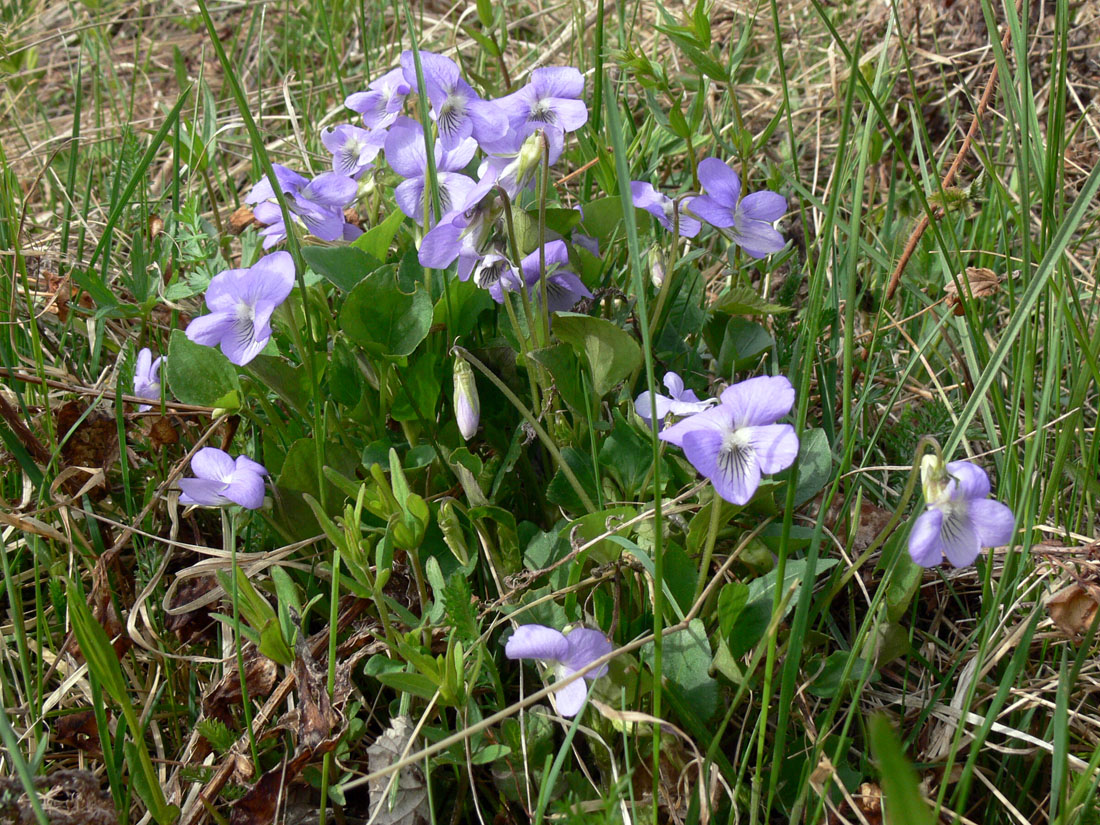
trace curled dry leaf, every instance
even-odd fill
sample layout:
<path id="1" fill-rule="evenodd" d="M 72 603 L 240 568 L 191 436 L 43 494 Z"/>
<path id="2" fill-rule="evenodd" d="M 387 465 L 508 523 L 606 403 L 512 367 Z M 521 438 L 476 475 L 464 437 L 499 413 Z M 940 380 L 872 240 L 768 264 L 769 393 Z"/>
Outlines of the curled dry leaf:
<path id="1" fill-rule="evenodd" d="M 54 727 L 54 738 L 57 743 L 75 748 L 97 756 L 101 753 L 98 727 L 94 709 L 87 709 L 59 717 Z M 105 709 L 108 719 L 110 718 L 110 709 Z"/>
<path id="2" fill-rule="evenodd" d="M 1046 605 L 1050 617 L 1056 626 L 1069 637 L 1077 639 L 1088 631 L 1094 621 L 1100 602 L 1100 585 L 1084 582 L 1074 582 L 1053 595 L 1047 600 Z"/>
<path id="3" fill-rule="evenodd" d="M 958 279 L 961 284 L 969 286 L 970 294 L 975 299 L 985 298 L 993 295 L 999 291 L 1000 278 L 990 269 L 982 267 L 968 267 Z M 944 292 L 947 297 L 947 303 L 949 307 L 954 307 L 954 315 L 959 316 L 966 314 L 954 281 L 944 285 Z"/>
<path id="4" fill-rule="evenodd" d="M 232 709 L 241 703 L 242 697 L 240 671 L 234 666 L 203 699 L 203 712 L 209 718 L 218 719 L 228 724 L 231 719 Z M 245 684 L 250 700 L 266 697 L 274 687 L 277 675 L 277 664 L 260 653 L 255 647 L 250 645 L 244 656 Z"/>
<path id="5" fill-rule="evenodd" d="M 248 206 L 242 205 L 231 214 L 228 220 L 228 230 L 230 234 L 239 235 L 250 226 L 262 226 L 255 219 L 252 209 Z"/>
<path id="6" fill-rule="evenodd" d="M 409 765 L 400 769 L 391 786 L 389 775 L 373 779 L 369 783 L 371 806 L 375 822 L 379 825 L 427 825 L 430 821 L 427 792 L 422 771 L 417 765 Z M 408 717 L 398 716 L 393 719 L 389 727 L 368 749 L 368 771 L 373 774 L 389 767 L 406 755 L 416 750 L 416 743 L 409 747 L 413 726 Z"/>
<path id="7" fill-rule="evenodd" d="M 154 420 L 150 428 L 150 445 L 154 451 L 159 452 L 166 446 L 174 445 L 179 442 L 179 433 L 166 416 L 160 416 Z"/>

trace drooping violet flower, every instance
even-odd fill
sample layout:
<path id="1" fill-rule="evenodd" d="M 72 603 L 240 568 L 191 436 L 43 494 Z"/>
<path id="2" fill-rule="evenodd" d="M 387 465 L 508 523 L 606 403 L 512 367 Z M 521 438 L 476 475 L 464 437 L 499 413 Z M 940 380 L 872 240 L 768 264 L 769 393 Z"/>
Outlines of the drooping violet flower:
<path id="1" fill-rule="evenodd" d="M 422 266 L 437 269 L 445 269 L 458 258 L 457 274 L 460 280 L 468 280 L 484 253 L 493 233 L 493 228 L 502 213 L 502 209 L 493 191 L 492 182 L 479 181 L 463 203 L 447 214 L 431 229 L 425 234 L 418 252 L 418 259 Z"/>
<path id="2" fill-rule="evenodd" d="M 402 211 L 419 224 L 423 223 L 428 192 L 427 181 L 427 162 L 423 129 L 419 123 L 409 118 L 401 117 L 391 126 L 385 141 L 386 158 L 393 170 L 406 179 L 395 188 L 395 198 Z M 455 205 L 464 203 L 477 184 L 473 179 L 457 172 L 469 163 L 477 149 L 477 142 L 471 137 L 460 141 L 451 149 L 444 149 L 438 140 L 434 145 L 440 206 L 443 215 L 451 212 Z"/>
<path id="3" fill-rule="evenodd" d="M 507 119 L 510 132 L 522 140 L 538 130 L 544 130 L 551 139 L 552 156 L 555 148 L 560 156 L 563 134 L 577 130 L 587 122 L 589 110 L 581 98 L 584 87 L 584 76 L 574 67 L 546 67 L 533 70 L 527 84 L 516 92 L 497 99 L 494 102 Z"/>
<path id="4" fill-rule="evenodd" d="M 457 425 L 464 440 L 469 441 L 477 431 L 480 417 L 480 403 L 473 371 L 469 363 L 464 359 L 460 357 L 455 360 L 453 377 L 454 389 L 454 395 L 453 400 Z"/>
<path id="5" fill-rule="evenodd" d="M 593 297 L 591 292 L 573 272 L 560 268 L 568 263 L 568 251 L 564 241 L 556 240 L 546 243 L 544 255 L 547 273 L 546 286 L 548 312 L 568 311 L 583 297 Z M 541 262 L 537 249 L 522 259 L 518 274 L 511 266 L 502 272 L 497 283 L 490 288 L 491 296 L 499 303 L 503 303 L 503 291 L 518 291 L 521 287 L 520 278 L 536 300 L 541 300 L 541 291 L 538 287 Z"/>
<path id="6" fill-rule="evenodd" d="M 668 372 L 664 375 L 663 382 L 671 395 L 655 394 L 658 423 L 658 429 L 661 429 L 666 418 L 670 415 L 681 416 L 692 415 L 702 411 L 719 402 L 713 398 L 701 400 L 697 397 L 693 390 L 685 389 L 683 381 L 679 375 L 673 372 Z M 652 408 L 649 390 L 645 390 L 635 399 L 635 412 L 644 420 L 647 425 L 652 426 L 651 414 Z"/>
<path id="7" fill-rule="evenodd" d="M 264 349 L 272 334 L 270 319 L 274 311 L 287 297 L 294 286 L 295 270 L 291 255 L 283 250 L 263 257 L 249 269 L 234 269 L 221 272 L 212 279 L 206 293 L 206 302 L 211 314 L 192 319 L 186 330 L 187 337 L 194 342 L 206 346 L 220 346 L 227 358 L 236 365 L 247 364 Z"/>
<path id="8" fill-rule="evenodd" d="M 542 135 L 546 133 L 533 134 L 518 142 L 512 142 L 512 132 L 508 137 L 491 147 L 491 153 L 479 167 L 479 185 L 496 185 L 501 187 L 509 197 L 514 199 L 520 191 L 534 186 L 536 175 L 542 164 L 544 151 Z M 549 161 L 552 165 L 561 154 L 561 142 L 559 138 L 555 149 L 555 142 L 551 139 Z"/>
<path id="9" fill-rule="evenodd" d="M 373 162 L 383 145 L 386 135 L 384 131 L 371 131 L 348 125 L 341 125 L 322 131 L 321 139 L 323 144 L 333 155 L 333 168 L 336 173 L 356 180 L 367 170 L 373 166 Z"/>
<path id="10" fill-rule="evenodd" d="M 151 350 L 143 347 L 138 353 L 134 376 L 133 389 L 135 396 L 155 400 L 159 400 L 161 396 L 161 383 L 159 375 L 159 369 L 164 360 L 162 355 L 153 360 Z M 141 404 L 137 407 L 139 412 L 144 412 L 153 408 L 151 404 Z"/>
<path id="11" fill-rule="evenodd" d="M 939 456 L 926 453 L 921 462 L 922 485 L 927 508 L 916 520 L 909 537 L 908 550 L 914 561 L 924 567 L 936 566 L 946 557 L 956 568 L 973 564 L 981 548 L 1006 545 L 1011 539 L 1014 531 L 1014 514 L 1005 504 L 989 498 L 990 486 L 988 476 L 983 469 L 968 461 L 956 461 L 945 464 Z"/>
<path id="12" fill-rule="evenodd" d="M 742 196 L 740 178 L 734 170 L 717 158 L 707 158 L 698 164 L 698 177 L 706 194 L 693 198 L 688 207 L 695 216 L 717 228 L 725 230 L 726 234 L 750 256 L 760 258 L 783 249 L 786 242 L 772 224 L 787 211 L 786 200 L 779 194 L 766 190 Z"/>
<path id="13" fill-rule="evenodd" d="M 343 209 L 353 201 L 358 191 L 358 185 L 351 177 L 334 172 L 325 173 L 310 181 L 300 174 L 273 163 L 277 181 L 284 194 L 290 211 L 316 237 L 328 241 L 357 236 L 358 230 L 344 220 Z M 265 237 L 264 248 L 269 249 L 287 236 L 283 213 L 276 202 L 272 185 L 265 175 L 245 199 L 246 203 L 256 204 L 253 211 L 256 219 L 267 226 L 259 233 Z"/>
<path id="14" fill-rule="evenodd" d="M 762 475 L 775 473 L 792 465 L 798 453 L 799 442 L 792 425 L 774 423 L 789 412 L 794 403 L 794 388 L 785 376 L 752 378 L 729 387 L 721 395 L 719 405 L 697 413 L 662 431 L 659 438 L 681 447 L 690 463 L 714 484 L 716 492 L 725 500 L 743 506 L 751 499 L 759 485 Z"/>
<path id="15" fill-rule="evenodd" d="M 552 628 L 535 624 L 521 625 L 506 642 L 505 655 L 511 659 L 537 659 L 545 662 L 554 669 L 557 680 L 565 679 L 613 650 L 613 644 L 600 631 L 584 628 L 576 628 L 566 635 Z M 554 694 L 559 712 L 566 717 L 576 716 L 583 705 L 587 695 L 585 680 L 591 681 L 604 675 L 609 671 L 606 663 L 587 672 L 583 678 L 574 681 Z"/>
<path id="16" fill-rule="evenodd" d="M 656 217 L 659 223 L 669 231 L 674 231 L 674 214 L 676 210 L 676 201 L 660 192 L 647 182 L 631 181 L 630 188 L 634 206 L 643 209 Z M 701 223 L 685 214 L 685 210 L 694 198 L 686 201 L 681 200 L 679 206 L 678 233 L 684 237 L 695 237 L 701 229 Z"/>
<path id="17" fill-rule="evenodd" d="M 478 142 L 491 139 L 504 132 L 507 127 L 506 120 L 495 104 L 484 101 L 462 77 L 458 65 L 451 59 L 439 54 L 421 51 L 419 55 L 428 97 L 431 103 L 432 115 L 437 124 L 440 138 L 444 149 L 453 149 L 465 138 L 473 136 Z M 407 50 L 400 55 L 403 77 L 410 87 L 416 88 L 416 73 L 412 50 Z"/>
<path id="18" fill-rule="evenodd" d="M 248 509 L 257 509 L 262 506 L 264 497 L 264 477 L 269 474 L 261 464 L 243 455 L 234 459 L 227 453 L 214 447 L 203 447 L 192 457 L 191 467 L 195 477 L 180 479 L 179 483 L 182 493 L 179 499 L 180 503 L 207 506 L 219 506 L 238 504 Z"/>
<path id="19" fill-rule="evenodd" d="M 401 110 L 405 98 L 411 90 L 412 86 L 404 80 L 403 69 L 395 68 L 370 83 L 366 92 L 353 93 L 346 98 L 345 103 L 346 107 L 361 114 L 364 125 L 370 130 L 385 130 L 394 122 Z"/>

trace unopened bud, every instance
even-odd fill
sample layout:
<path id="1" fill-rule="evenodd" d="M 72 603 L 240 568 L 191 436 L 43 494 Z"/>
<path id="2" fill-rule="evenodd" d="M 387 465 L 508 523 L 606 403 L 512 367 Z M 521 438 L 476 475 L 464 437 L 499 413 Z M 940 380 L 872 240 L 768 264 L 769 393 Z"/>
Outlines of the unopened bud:
<path id="1" fill-rule="evenodd" d="M 660 288 L 665 280 L 666 274 L 666 270 L 664 264 L 656 254 L 651 257 L 650 274 L 652 283 L 655 288 Z"/>
<path id="2" fill-rule="evenodd" d="M 454 387 L 454 396 L 453 400 L 456 419 L 460 432 L 465 440 L 470 440 L 476 432 L 479 423 L 480 413 L 480 405 L 475 381 L 472 369 L 468 363 L 462 358 L 456 358 L 453 377 Z"/>
<path id="3" fill-rule="evenodd" d="M 921 459 L 921 481 L 925 502 L 929 505 L 942 501 L 945 496 L 949 497 L 949 487 L 950 477 L 941 456 L 933 453 L 927 453 Z"/>

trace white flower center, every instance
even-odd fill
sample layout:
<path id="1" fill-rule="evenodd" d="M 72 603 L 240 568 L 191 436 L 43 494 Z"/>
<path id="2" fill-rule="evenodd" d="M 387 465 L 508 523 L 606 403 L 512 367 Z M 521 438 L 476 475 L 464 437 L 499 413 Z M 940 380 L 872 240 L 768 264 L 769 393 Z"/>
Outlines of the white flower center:
<path id="1" fill-rule="evenodd" d="M 719 470 L 728 478 L 743 478 L 747 476 L 748 469 L 755 457 L 748 429 L 742 427 L 726 431 L 723 435 L 722 443 L 717 460 Z"/>

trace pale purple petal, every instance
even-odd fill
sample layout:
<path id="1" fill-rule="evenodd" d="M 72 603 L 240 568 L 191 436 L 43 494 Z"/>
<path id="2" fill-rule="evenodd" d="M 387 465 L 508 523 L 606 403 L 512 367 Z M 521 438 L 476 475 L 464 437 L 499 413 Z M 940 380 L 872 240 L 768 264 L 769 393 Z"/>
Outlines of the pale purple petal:
<path id="1" fill-rule="evenodd" d="M 246 472 L 262 476 L 267 476 L 268 472 L 264 466 L 258 462 L 244 455 L 240 455 L 235 461 L 235 473 Z"/>
<path id="2" fill-rule="evenodd" d="M 985 470 L 969 461 L 954 461 L 947 464 L 947 472 L 957 480 L 959 492 L 951 498 L 962 496 L 967 499 L 985 499 L 990 493 L 990 483 Z"/>
<path id="3" fill-rule="evenodd" d="M 774 474 L 792 465 L 797 457 L 799 449 L 799 441 L 792 425 L 787 424 L 777 425 L 756 426 L 747 428 L 753 449 L 762 473 L 767 474 Z"/>
<path id="4" fill-rule="evenodd" d="M 227 314 L 219 313 L 211 314 L 192 319 L 185 331 L 186 336 L 194 343 L 204 346 L 214 347 L 218 346 L 231 329 L 233 324 L 233 317 Z"/>
<path id="5" fill-rule="evenodd" d="M 635 410 L 638 416 L 643 419 L 647 425 L 652 426 L 652 420 L 650 417 L 652 408 L 650 392 L 647 390 L 639 394 L 635 401 Z M 655 394 L 656 402 L 656 412 L 658 422 L 663 422 L 671 410 L 672 399 L 660 394 Z"/>
<path id="6" fill-rule="evenodd" d="M 508 121 L 503 112 L 491 101 L 484 101 L 476 98 L 467 103 L 467 113 L 471 126 L 470 134 L 479 142 L 492 140 L 505 132 L 508 127 Z"/>
<path id="7" fill-rule="evenodd" d="M 739 177 L 727 164 L 716 158 L 706 158 L 698 164 L 698 177 L 704 191 L 719 205 L 732 209 L 737 205 L 741 195 L 741 185 Z M 693 207 L 693 211 L 699 212 Z"/>
<path id="8" fill-rule="evenodd" d="M 745 218 L 771 223 L 782 217 L 787 212 L 787 200 L 782 196 L 767 189 L 744 196 L 740 203 L 740 211 Z"/>
<path id="9" fill-rule="evenodd" d="M 727 501 L 739 505 L 744 505 L 751 499 L 760 483 L 761 471 L 756 455 L 748 445 L 727 449 L 723 433 L 712 430 L 697 429 L 684 435 L 682 450 L 690 462 L 702 475 L 710 479 L 718 495 Z"/>
<path id="10" fill-rule="evenodd" d="M 720 436 L 724 433 L 732 431 L 731 412 L 726 404 L 721 404 L 686 418 L 661 432 L 659 438 L 682 448 L 684 439 L 688 434 L 697 430 L 704 430 L 716 432 Z"/>
<path id="11" fill-rule="evenodd" d="M 908 540 L 908 551 L 914 562 L 923 567 L 932 567 L 937 565 L 943 560 L 943 544 L 940 537 L 943 514 L 939 509 L 929 509 L 916 519 Z"/>
<path id="12" fill-rule="evenodd" d="M 242 470 L 235 473 L 233 478 L 223 491 L 224 496 L 234 502 L 248 509 L 258 509 L 263 505 L 265 487 L 262 475 L 248 470 Z"/>
<path id="13" fill-rule="evenodd" d="M 152 353 L 150 348 L 146 347 L 140 350 L 137 357 L 135 369 L 135 382 L 148 383 L 150 377 L 152 360 Z"/>
<path id="14" fill-rule="evenodd" d="M 735 224 L 735 215 L 732 208 L 724 205 L 707 195 L 702 195 L 692 199 L 690 206 L 690 212 L 699 219 L 717 228 L 727 228 Z"/>
<path id="15" fill-rule="evenodd" d="M 295 268 L 292 256 L 287 251 L 279 251 L 263 257 L 248 270 L 237 270 L 246 274 L 247 278 L 241 277 L 239 291 L 241 299 L 256 306 L 265 305 L 277 306 L 283 303 L 292 291 L 295 281 Z"/>
<path id="16" fill-rule="evenodd" d="M 407 179 L 398 185 L 394 191 L 395 200 L 398 206 L 405 215 L 411 218 L 418 224 L 422 224 L 424 219 L 425 180 L 421 177 Z"/>
<path id="17" fill-rule="evenodd" d="M 584 284 L 575 273 L 568 271 L 559 271 L 547 277 L 546 287 L 547 297 L 547 307 L 549 312 L 560 312 L 570 310 L 581 298 L 592 298 L 593 294 Z"/>
<path id="18" fill-rule="evenodd" d="M 659 192 L 650 183 L 638 181 L 631 181 L 630 186 L 632 200 L 635 207 L 643 209 L 656 217 L 659 223 L 669 231 L 673 231 L 673 224 L 671 218 L 673 207 L 673 200 Z"/>
<path id="19" fill-rule="evenodd" d="M 466 167 L 474 156 L 478 147 L 477 141 L 472 138 L 468 138 L 449 150 L 445 150 L 438 144 L 434 152 L 437 159 L 437 169 L 441 172 L 455 172 L 460 171 Z"/>
<path id="20" fill-rule="evenodd" d="M 559 630 L 536 624 L 521 625 L 506 642 L 505 651 L 506 657 L 512 659 L 529 658 L 557 662 L 562 662 L 569 656 L 570 646 L 565 636 Z"/>
<path id="21" fill-rule="evenodd" d="M 566 132 L 574 132 L 588 121 L 588 109 L 584 101 L 556 98 L 549 101 L 550 109 L 556 117 L 550 124 Z"/>
<path id="22" fill-rule="evenodd" d="M 213 312 L 232 312 L 241 299 L 240 284 L 247 280 L 248 269 L 229 269 L 219 273 L 212 278 L 205 294 L 206 305 Z"/>
<path id="23" fill-rule="evenodd" d="M 569 647 L 568 656 L 562 661 L 566 668 L 574 672 L 582 669 L 592 662 L 608 654 L 613 650 L 613 646 L 609 639 L 600 631 L 586 628 L 575 628 L 566 637 Z M 606 674 L 609 668 L 606 663 L 586 673 L 585 679 L 593 680 Z"/>
<path id="24" fill-rule="evenodd" d="M 968 512 L 949 512 L 945 513 L 940 530 L 940 536 L 943 546 L 944 554 L 955 567 L 964 567 L 973 563 L 980 551 L 981 547 L 978 536 Z"/>
<path id="25" fill-rule="evenodd" d="M 730 408 L 734 426 L 761 426 L 773 424 L 789 412 L 793 405 L 795 397 L 794 388 L 785 376 L 761 376 L 737 383 L 726 389 L 721 396 L 722 405 Z"/>
<path id="26" fill-rule="evenodd" d="M 423 266 L 435 269 L 445 269 L 455 260 L 461 250 L 461 240 L 464 227 L 451 223 L 441 222 L 427 232 L 422 241 L 418 254 L 418 260 Z"/>
<path id="27" fill-rule="evenodd" d="M 994 500 L 985 498 L 969 502 L 969 513 L 970 519 L 977 533 L 979 541 L 982 547 L 997 547 L 1007 545 L 1011 540 L 1014 532 L 1015 520 L 1012 512 L 1006 505 Z"/>
<path id="28" fill-rule="evenodd" d="M 230 482 L 236 468 L 235 462 L 225 451 L 212 447 L 205 447 L 197 451 L 191 460 L 191 468 L 197 478 L 215 480 L 224 483 Z"/>
<path id="29" fill-rule="evenodd" d="M 402 117 L 397 119 L 388 132 L 385 142 L 386 160 L 395 172 L 405 178 L 423 177 L 426 173 L 427 159 L 422 128 L 420 124 L 408 117 Z"/>
<path id="30" fill-rule="evenodd" d="M 684 392 L 684 383 L 681 377 L 675 372 L 666 372 L 663 378 L 663 382 L 669 392 L 672 399 L 677 400 L 681 400 Z M 689 400 L 697 400 L 695 397 Z"/>
<path id="31" fill-rule="evenodd" d="M 554 695 L 559 713 L 565 717 L 573 717 L 580 711 L 583 706 L 587 693 L 587 684 L 585 679 L 581 678 L 560 689 L 556 690 Z M 563 669 L 558 678 L 564 678 L 573 672 Z"/>
<path id="32" fill-rule="evenodd" d="M 220 506 L 232 502 L 221 494 L 227 485 L 223 482 L 209 479 L 193 478 L 183 478 L 178 481 L 181 491 L 179 502 L 183 504 L 195 504 L 203 506 Z"/>
<path id="33" fill-rule="evenodd" d="M 544 98 L 570 98 L 577 99 L 582 96 L 584 87 L 584 78 L 580 71 L 573 67 L 542 67 L 534 70 L 531 74 L 529 81 L 537 97 Z"/>
<path id="34" fill-rule="evenodd" d="M 348 176 L 335 172 L 326 172 L 311 181 L 297 193 L 297 199 L 324 207 L 341 210 L 349 204 L 356 196 L 358 189 L 358 184 Z"/>
<path id="35" fill-rule="evenodd" d="M 732 234 L 734 240 L 746 253 L 755 258 L 762 258 L 770 254 L 781 251 L 786 245 L 785 238 L 770 224 L 762 221 L 748 220 L 739 220 L 735 224 Z"/>

